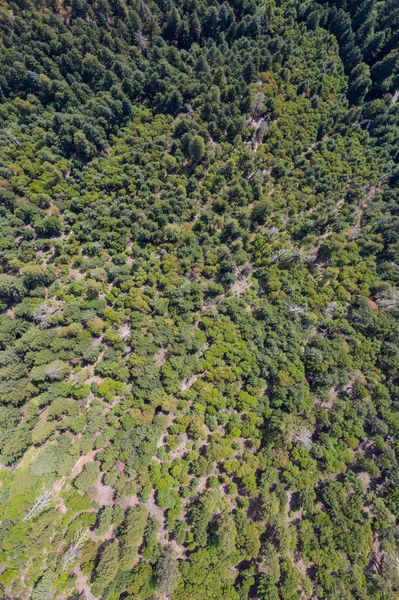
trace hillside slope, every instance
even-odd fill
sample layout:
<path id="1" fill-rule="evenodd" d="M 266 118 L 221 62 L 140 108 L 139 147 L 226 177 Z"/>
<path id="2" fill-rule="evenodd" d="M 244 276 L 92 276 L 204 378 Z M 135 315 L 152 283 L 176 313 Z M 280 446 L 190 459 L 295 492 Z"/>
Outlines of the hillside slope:
<path id="1" fill-rule="evenodd" d="M 399 121 L 399 11 L 395 1 L 215 1 L 74 0 L 67 2 L 21 0 L 0 5 L 0 570 L 0 596 L 5 599 L 204 600 L 399 599 L 399 412 L 399 174 L 397 170 Z"/>

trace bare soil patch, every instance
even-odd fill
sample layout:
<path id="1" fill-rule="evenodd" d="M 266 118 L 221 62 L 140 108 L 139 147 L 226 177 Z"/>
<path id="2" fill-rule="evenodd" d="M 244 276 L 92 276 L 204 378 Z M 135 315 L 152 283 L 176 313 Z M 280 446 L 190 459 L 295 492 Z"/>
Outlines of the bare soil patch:
<path id="1" fill-rule="evenodd" d="M 114 490 L 111 486 L 103 485 L 101 482 L 101 476 L 98 481 L 92 489 L 91 492 L 92 501 L 96 502 L 102 506 L 110 506 L 114 504 Z"/>
<path id="2" fill-rule="evenodd" d="M 166 361 L 166 355 L 167 351 L 165 348 L 161 348 L 159 352 L 154 355 L 154 361 L 156 365 L 160 367 L 164 365 Z"/>

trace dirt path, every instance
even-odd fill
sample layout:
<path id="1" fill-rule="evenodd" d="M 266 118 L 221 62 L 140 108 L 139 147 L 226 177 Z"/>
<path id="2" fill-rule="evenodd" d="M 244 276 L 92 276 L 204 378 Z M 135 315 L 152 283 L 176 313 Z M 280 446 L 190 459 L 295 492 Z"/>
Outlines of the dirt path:
<path id="1" fill-rule="evenodd" d="M 182 382 L 180 386 L 180 390 L 183 391 L 190 389 L 190 388 L 197 380 L 200 376 L 199 374 L 194 374 L 196 375 L 193 375 L 188 379 Z"/>
<path id="2" fill-rule="evenodd" d="M 207 482 L 208 476 L 209 475 L 203 475 L 199 478 L 199 482 L 196 490 L 196 494 L 200 494 L 201 493 L 205 490 Z"/>
<path id="3" fill-rule="evenodd" d="M 153 517 L 159 522 L 160 528 L 158 534 L 158 542 L 163 545 L 167 545 L 167 531 L 165 527 L 164 518 L 164 511 L 156 504 L 155 499 L 155 493 L 153 490 L 150 496 L 145 504 L 149 515 Z"/>
<path id="4" fill-rule="evenodd" d="M 110 506 L 114 504 L 114 496 L 115 490 L 111 486 L 103 485 L 101 482 L 101 474 L 95 486 L 92 488 L 92 492 L 91 496 L 93 501 L 97 503 L 101 506 Z"/>
<path id="5" fill-rule="evenodd" d="M 81 571 L 79 567 L 76 567 L 73 571 L 77 577 L 76 583 L 76 587 L 79 592 L 84 594 L 85 600 L 97 600 L 95 596 L 91 593 L 91 589 L 87 582 L 87 578 Z"/>
<path id="6" fill-rule="evenodd" d="M 166 439 L 168 435 L 168 429 L 171 423 L 170 419 L 165 428 L 165 431 L 163 432 L 158 440 L 157 445 L 157 449 L 159 449 L 164 446 L 166 445 Z M 156 455 L 152 458 L 158 460 L 159 460 Z"/>
<path id="7" fill-rule="evenodd" d="M 161 348 L 159 352 L 154 355 L 154 361 L 157 366 L 161 367 L 165 364 L 167 351 L 165 348 Z"/>
<path id="8" fill-rule="evenodd" d="M 184 554 L 184 549 L 177 544 L 175 540 L 168 541 L 167 537 L 168 533 L 165 527 L 164 511 L 156 504 L 155 499 L 155 495 L 154 490 L 151 495 L 147 501 L 145 505 L 147 509 L 149 515 L 155 518 L 158 522 L 160 526 L 157 537 L 158 541 L 163 547 L 167 547 L 174 550 L 178 558 L 182 558 Z"/>
<path id="9" fill-rule="evenodd" d="M 188 436 L 185 432 L 184 434 L 181 434 L 182 440 L 177 449 L 170 453 L 172 460 L 174 460 L 178 458 L 180 458 L 185 454 L 187 447 L 188 440 Z"/>

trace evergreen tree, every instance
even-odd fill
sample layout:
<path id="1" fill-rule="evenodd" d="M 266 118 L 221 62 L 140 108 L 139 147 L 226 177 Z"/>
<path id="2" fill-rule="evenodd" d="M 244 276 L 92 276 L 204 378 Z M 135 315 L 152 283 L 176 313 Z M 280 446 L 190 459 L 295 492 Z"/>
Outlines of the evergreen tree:
<path id="1" fill-rule="evenodd" d="M 158 592 L 163 595 L 170 596 L 172 591 L 176 586 L 179 573 L 176 557 L 171 549 L 165 548 L 159 559 L 155 569 L 155 576 Z"/>
<path id="2" fill-rule="evenodd" d="M 189 156 L 193 163 L 197 163 L 204 157 L 205 153 L 205 142 L 201 136 L 196 135 L 191 138 L 189 143 L 188 150 Z"/>
<path id="3" fill-rule="evenodd" d="M 115 540 L 104 546 L 102 550 L 99 553 L 99 557 L 95 571 L 94 584 L 92 587 L 92 592 L 94 595 L 101 596 L 109 583 L 115 579 L 120 565 L 119 560 L 119 549 L 118 542 Z"/>
<path id="4" fill-rule="evenodd" d="M 148 515 L 145 506 L 139 506 L 129 510 L 121 527 L 120 537 L 121 543 L 119 564 L 121 569 L 128 570 L 132 568 L 137 556 L 139 545 L 141 544 L 143 537 Z"/>

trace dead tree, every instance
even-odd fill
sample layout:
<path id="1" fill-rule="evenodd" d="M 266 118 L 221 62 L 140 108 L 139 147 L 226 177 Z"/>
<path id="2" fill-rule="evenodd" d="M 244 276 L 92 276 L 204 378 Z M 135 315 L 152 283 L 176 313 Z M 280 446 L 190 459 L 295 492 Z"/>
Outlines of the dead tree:
<path id="1" fill-rule="evenodd" d="M 41 496 L 36 498 L 35 503 L 23 519 L 23 522 L 29 521 L 34 515 L 42 510 L 49 504 L 52 497 L 52 490 L 48 490 Z"/>

